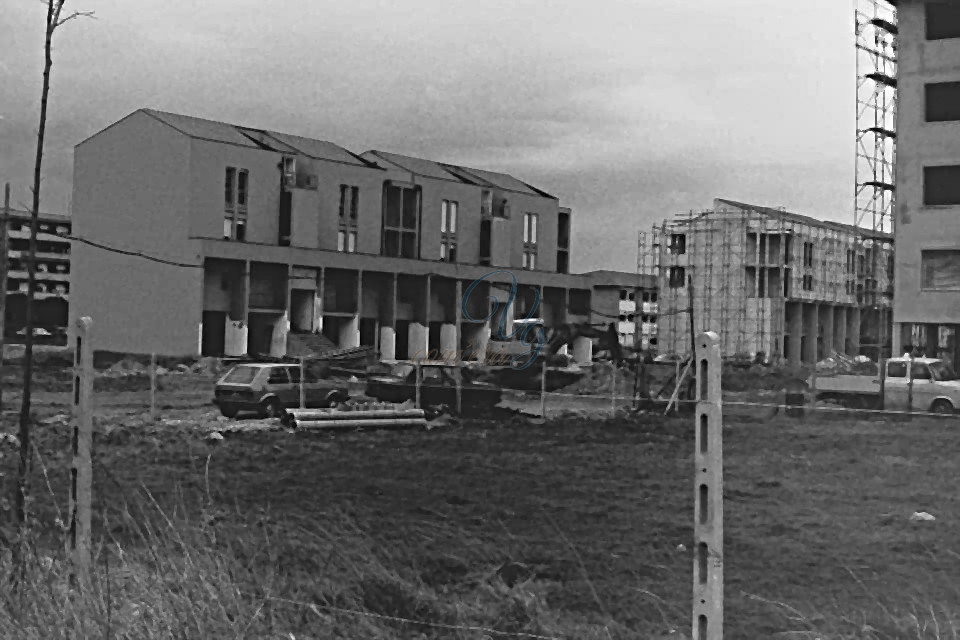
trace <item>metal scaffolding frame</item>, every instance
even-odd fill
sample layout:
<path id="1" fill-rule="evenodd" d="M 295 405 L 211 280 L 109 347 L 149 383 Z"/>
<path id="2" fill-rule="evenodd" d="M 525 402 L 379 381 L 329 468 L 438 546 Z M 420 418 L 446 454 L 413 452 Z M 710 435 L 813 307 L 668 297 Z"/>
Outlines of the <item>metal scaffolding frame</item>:
<path id="1" fill-rule="evenodd" d="M 894 228 L 894 179 L 896 134 L 897 44 L 896 11 L 884 0 L 858 0 L 855 13 L 856 57 L 856 112 L 857 118 L 856 147 L 855 225 L 875 232 L 892 233 Z"/>
<path id="2" fill-rule="evenodd" d="M 661 307 L 658 345 L 661 353 L 683 356 L 689 351 L 690 307 L 694 314 L 694 332 L 722 325 L 721 350 L 725 357 L 752 359 L 762 352 L 766 361 L 773 362 L 789 357 L 787 338 L 805 361 L 829 356 L 832 350 L 848 351 L 846 339 L 847 317 L 860 319 L 858 291 L 854 290 L 853 261 L 866 265 L 862 234 L 853 226 L 839 226 L 773 208 L 744 206 L 683 214 L 654 227 L 653 262 L 657 268 Z M 798 326 L 789 312 L 807 314 Z M 890 253 L 876 245 L 879 260 L 887 258 Z M 815 343 L 803 339 L 807 335 L 821 338 Z M 694 286 L 691 304 L 688 278 Z M 858 323 L 856 344 L 860 344 Z"/>
<path id="3" fill-rule="evenodd" d="M 895 226 L 895 179 L 897 84 L 897 12 L 888 0 L 857 0 L 855 13 L 856 85 L 856 148 L 854 214 L 854 224 L 866 230 L 857 254 L 864 255 L 863 268 L 858 268 L 858 303 L 861 307 L 868 332 L 876 339 L 865 345 L 873 357 L 881 357 L 891 329 L 892 270 L 884 256 L 888 253 L 890 240 L 884 234 L 893 234 Z"/>

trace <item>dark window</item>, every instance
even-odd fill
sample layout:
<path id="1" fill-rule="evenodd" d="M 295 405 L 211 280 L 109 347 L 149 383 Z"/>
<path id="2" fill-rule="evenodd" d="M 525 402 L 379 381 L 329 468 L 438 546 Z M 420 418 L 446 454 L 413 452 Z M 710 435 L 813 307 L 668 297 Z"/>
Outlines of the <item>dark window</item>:
<path id="1" fill-rule="evenodd" d="M 803 258 L 805 267 L 812 267 L 813 265 L 814 248 L 813 243 L 809 242 L 805 242 L 803 246 Z"/>
<path id="2" fill-rule="evenodd" d="M 234 189 L 236 173 L 236 169 L 232 167 L 227 167 L 225 173 L 225 206 L 232 209 L 234 202 Z"/>
<path id="3" fill-rule="evenodd" d="M 960 165 L 945 165 L 945 166 L 923 167 L 923 185 L 924 205 L 928 206 L 947 205 L 960 205 Z"/>
<path id="4" fill-rule="evenodd" d="M 564 249 L 569 249 L 570 243 L 570 214 L 565 212 L 560 212 L 558 218 L 558 247 Z"/>
<path id="5" fill-rule="evenodd" d="M 388 256 L 411 258 L 419 258 L 418 242 L 419 238 L 420 194 L 420 187 L 405 187 L 389 184 L 385 186 L 384 211 L 384 228 L 382 254 Z"/>
<path id="6" fill-rule="evenodd" d="M 557 272 L 560 273 L 564 273 L 564 274 L 569 272 L 569 255 L 567 251 L 563 250 L 558 250 L 557 255 Z"/>
<path id="7" fill-rule="evenodd" d="M 669 247 L 670 247 L 670 253 L 674 255 L 681 255 L 686 253 L 686 238 L 685 234 L 672 234 Z"/>
<path id="8" fill-rule="evenodd" d="M 270 371 L 268 382 L 270 384 L 289 384 L 289 379 L 286 367 L 273 367 Z"/>
<path id="9" fill-rule="evenodd" d="M 926 39 L 934 40 L 960 38 L 960 7 L 952 2 L 927 2 L 925 5 Z"/>
<path id="10" fill-rule="evenodd" d="M 358 218 L 359 194 L 359 188 L 355 186 L 351 187 L 350 210 L 350 217 L 354 219 Z"/>
<path id="11" fill-rule="evenodd" d="M 922 250 L 921 255 L 921 289 L 956 290 L 960 289 L 960 250 Z"/>
<path id="12" fill-rule="evenodd" d="M 930 371 L 927 365 L 923 363 L 914 363 L 912 369 L 912 375 L 915 380 L 930 380 L 931 376 Z"/>
<path id="13" fill-rule="evenodd" d="M 255 367 L 240 365 L 231 370 L 224 379 L 224 382 L 235 384 L 248 384 L 252 382 L 258 373 L 258 369 Z"/>
<path id="14" fill-rule="evenodd" d="M 281 191 L 278 236 L 278 244 L 281 246 L 289 246 L 291 241 L 292 215 L 292 195 L 290 191 Z"/>
<path id="15" fill-rule="evenodd" d="M 904 362 L 889 362 L 887 370 L 887 378 L 906 378 L 907 368 L 907 364 Z"/>
<path id="16" fill-rule="evenodd" d="M 669 286 L 672 288 L 683 288 L 686 284 L 685 267 L 669 267 Z"/>
<path id="17" fill-rule="evenodd" d="M 960 82 L 945 82 L 941 83 L 925 84 L 925 106 L 927 122 L 940 122 L 960 120 Z"/>
<path id="18" fill-rule="evenodd" d="M 481 220 L 480 231 L 480 264 L 490 264 L 491 254 L 492 226 L 492 222 L 488 219 Z"/>
<path id="19" fill-rule="evenodd" d="M 247 204 L 248 180 L 248 170 L 240 170 L 238 174 L 237 193 L 237 205 L 244 208 Z"/>
<path id="20" fill-rule="evenodd" d="M 294 384 L 300 384 L 301 379 L 300 370 L 300 366 L 288 368 L 288 372 L 290 377 L 290 381 Z"/>
<path id="21" fill-rule="evenodd" d="M 344 184 L 340 184 L 340 194 L 338 215 L 342 218 L 345 216 L 346 208 L 346 201 L 348 190 L 348 186 Z"/>

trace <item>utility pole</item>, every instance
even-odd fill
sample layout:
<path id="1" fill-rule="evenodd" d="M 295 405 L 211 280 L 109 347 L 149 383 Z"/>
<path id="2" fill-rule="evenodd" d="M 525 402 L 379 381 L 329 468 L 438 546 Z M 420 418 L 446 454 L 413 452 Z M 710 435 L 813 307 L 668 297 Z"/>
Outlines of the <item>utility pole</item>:
<path id="1" fill-rule="evenodd" d="M 2 215 L 0 215 L 0 370 L 2 370 L 3 362 L 3 351 L 5 346 L 6 314 L 6 295 L 8 275 L 9 247 L 8 235 L 10 198 L 10 184 L 6 182 L 4 190 L 4 201 Z M 2 386 L 0 386 L 0 422 L 2 422 L 3 401 L 2 394 Z"/>

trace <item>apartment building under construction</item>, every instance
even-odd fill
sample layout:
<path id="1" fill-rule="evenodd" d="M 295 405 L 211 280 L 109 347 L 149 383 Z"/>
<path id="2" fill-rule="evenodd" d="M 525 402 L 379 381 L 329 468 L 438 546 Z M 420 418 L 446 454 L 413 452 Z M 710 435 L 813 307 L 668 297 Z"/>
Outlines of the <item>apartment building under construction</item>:
<path id="1" fill-rule="evenodd" d="M 866 354 L 872 357 L 890 341 L 889 321 L 892 298 L 892 237 L 888 234 L 874 233 L 854 226 L 824 221 L 782 210 L 717 199 L 713 209 L 667 221 L 653 230 L 653 268 L 658 277 L 660 309 L 658 345 L 660 354 L 689 354 L 693 335 L 709 329 L 719 333 L 724 357 L 759 357 L 767 361 L 814 362 L 835 352 L 851 355 Z"/>

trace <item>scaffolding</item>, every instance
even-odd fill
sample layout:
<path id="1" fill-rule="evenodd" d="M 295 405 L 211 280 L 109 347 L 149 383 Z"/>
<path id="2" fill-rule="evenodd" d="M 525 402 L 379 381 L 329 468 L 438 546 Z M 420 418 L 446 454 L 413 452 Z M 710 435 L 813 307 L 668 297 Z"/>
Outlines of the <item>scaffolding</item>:
<path id="1" fill-rule="evenodd" d="M 897 87 L 897 41 L 898 31 L 896 10 L 888 0 L 857 0 L 855 13 L 856 85 L 856 144 L 854 225 L 865 230 L 857 251 L 858 268 L 857 303 L 860 307 L 868 340 L 863 346 L 870 356 L 882 357 L 890 335 L 893 272 L 892 261 L 885 259 L 892 251 L 892 236 L 895 226 L 895 174 Z"/>
<path id="2" fill-rule="evenodd" d="M 894 226 L 894 174 L 896 131 L 896 96 L 897 82 L 896 59 L 896 11 L 883 0 L 859 0 L 855 13 L 857 90 L 856 95 L 857 121 L 856 152 L 855 226 L 866 228 L 873 232 L 892 233 Z"/>
<path id="3" fill-rule="evenodd" d="M 775 362 L 785 359 L 808 362 L 829 356 L 834 351 L 856 356 L 861 342 L 860 309 L 851 264 L 859 256 L 864 265 L 861 231 L 854 226 L 820 221 L 776 208 L 760 207 L 718 200 L 714 210 L 683 214 L 654 227 L 653 264 L 657 269 L 661 306 L 658 347 L 662 354 L 673 354 L 682 359 L 690 353 L 690 310 L 693 309 L 694 333 L 722 327 L 721 350 L 726 358 Z M 890 253 L 877 246 L 878 259 Z"/>

